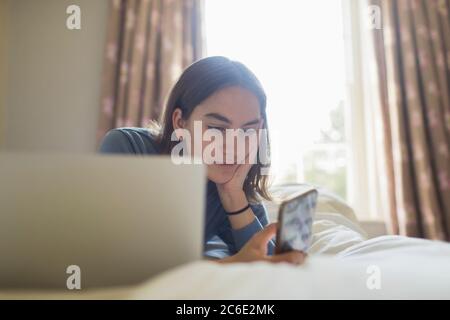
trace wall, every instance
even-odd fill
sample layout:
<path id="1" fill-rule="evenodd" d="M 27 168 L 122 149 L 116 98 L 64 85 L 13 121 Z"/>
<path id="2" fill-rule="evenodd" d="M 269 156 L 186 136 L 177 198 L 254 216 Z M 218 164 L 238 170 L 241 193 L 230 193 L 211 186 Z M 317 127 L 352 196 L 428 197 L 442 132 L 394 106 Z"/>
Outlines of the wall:
<path id="1" fill-rule="evenodd" d="M 7 42 L 8 50 L 6 59 L 9 71 L 6 87 L 6 115 L 5 120 L 6 130 L 4 148 L 8 150 L 89 152 L 95 151 L 95 140 L 99 109 L 104 46 L 106 35 L 108 0 L 79 0 L 75 1 L 57 0 L 0 0 L 6 2 L 9 16 Z M 79 5 L 81 9 L 81 30 L 70 30 L 66 28 L 67 6 L 73 4 Z"/>

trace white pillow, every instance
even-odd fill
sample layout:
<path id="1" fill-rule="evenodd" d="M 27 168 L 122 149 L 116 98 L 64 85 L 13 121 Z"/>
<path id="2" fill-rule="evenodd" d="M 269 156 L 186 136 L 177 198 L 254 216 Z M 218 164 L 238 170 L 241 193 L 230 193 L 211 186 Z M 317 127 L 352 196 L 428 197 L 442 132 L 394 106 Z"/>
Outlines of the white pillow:
<path id="1" fill-rule="evenodd" d="M 274 186 L 270 188 L 270 192 L 274 197 L 275 201 L 262 201 L 268 210 L 269 220 L 272 221 L 277 221 L 279 202 L 278 204 L 277 200 L 283 199 L 300 192 L 304 192 L 313 188 L 317 189 L 319 193 L 317 205 L 316 209 L 316 213 L 337 213 L 342 215 L 356 224 L 359 224 L 353 209 L 338 196 L 330 192 L 323 188 L 317 187 L 310 184 L 285 184 L 283 185 Z"/>

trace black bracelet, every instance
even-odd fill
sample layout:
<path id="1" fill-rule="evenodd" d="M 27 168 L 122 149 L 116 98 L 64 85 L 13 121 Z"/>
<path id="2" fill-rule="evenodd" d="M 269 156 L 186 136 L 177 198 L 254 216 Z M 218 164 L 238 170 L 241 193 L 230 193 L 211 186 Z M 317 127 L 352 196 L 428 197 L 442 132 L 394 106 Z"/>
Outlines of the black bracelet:
<path id="1" fill-rule="evenodd" d="M 245 211 L 250 208 L 250 204 L 247 204 L 245 207 L 239 210 L 231 212 L 226 212 L 228 216 L 229 215 L 236 215 L 241 213 Z"/>

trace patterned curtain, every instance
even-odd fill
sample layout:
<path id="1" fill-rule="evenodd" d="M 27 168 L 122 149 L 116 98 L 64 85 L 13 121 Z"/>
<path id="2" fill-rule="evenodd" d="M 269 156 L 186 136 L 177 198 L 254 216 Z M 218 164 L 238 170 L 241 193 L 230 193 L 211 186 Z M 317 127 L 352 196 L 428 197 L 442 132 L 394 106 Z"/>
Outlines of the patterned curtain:
<path id="1" fill-rule="evenodd" d="M 202 0 L 113 0 L 110 5 L 110 11 L 102 88 L 102 95 L 97 142 L 101 139 L 107 131 L 115 127 L 128 126 L 146 126 L 150 120 L 159 120 L 165 98 L 176 79 L 188 65 L 202 57 L 203 53 L 202 8 Z"/>
<path id="2" fill-rule="evenodd" d="M 377 90 L 379 98 L 379 112 L 381 128 L 386 180 L 385 192 L 388 196 L 389 224 L 391 231 L 398 234 L 450 241 L 450 64 L 450 48 L 449 1 L 443 0 L 370 0 L 369 4 L 381 7 L 382 27 L 371 31 L 373 37 Z"/>

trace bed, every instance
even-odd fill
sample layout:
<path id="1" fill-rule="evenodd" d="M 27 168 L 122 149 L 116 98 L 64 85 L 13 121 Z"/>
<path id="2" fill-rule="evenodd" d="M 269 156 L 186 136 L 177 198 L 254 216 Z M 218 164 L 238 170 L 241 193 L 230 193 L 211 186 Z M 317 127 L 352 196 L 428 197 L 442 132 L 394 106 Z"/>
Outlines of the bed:
<path id="1" fill-rule="evenodd" d="M 445 242 L 387 235 L 373 238 L 369 238 L 358 221 L 352 209 L 341 200 L 321 189 L 313 229 L 313 242 L 306 261 L 303 265 L 271 264 L 262 262 L 242 264 L 223 265 L 208 261 L 197 261 L 169 270 L 135 286 L 89 290 L 79 292 L 17 291 L 0 291 L 0 299 L 173 299 L 450 299 L 450 244 Z M 309 186 L 290 185 L 274 190 L 275 195 L 281 198 L 301 188 L 308 188 Z M 277 207 L 276 203 L 270 202 L 266 204 L 271 219 L 275 219 Z M 215 243 L 217 250 L 221 250 L 220 243 Z"/>

